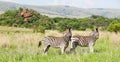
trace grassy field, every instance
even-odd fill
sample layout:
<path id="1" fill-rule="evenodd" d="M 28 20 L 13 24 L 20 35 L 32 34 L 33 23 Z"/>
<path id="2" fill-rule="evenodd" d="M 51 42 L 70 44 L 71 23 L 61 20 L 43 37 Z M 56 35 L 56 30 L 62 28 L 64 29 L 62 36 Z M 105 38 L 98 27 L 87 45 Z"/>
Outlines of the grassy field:
<path id="1" fill-rule="evenodd" d="M 89 50 L 89 48 L 85 47 L 77 47 L 76 51 L 74 53 L 68 54 L 60 54 L 60 49 L 50 48 L 48 52 L 48 55 L 43 55 L 42 51 L 43 45 L 39 48 L 38 47 L 38 41 L 43 39 L 44 35 L 45 36 L 51 35 L 56 36 L 57 33 L 57 36 L 62 36 L 63 34 L 64 33 L 60 34 L 59 32 L 55 31 L 46 31 L 46 34 L 38 33 L 33 33 L 31 29 L 19 28 L 13 28 L 4 27 L 0 27 L 0 62 L 120 62 L 120 33 L 117 34 L 108 32 L 101 32 L 100 30 L 100 37 L 96 42 L 95 46 L 94 47 L 95 51 L 94 53 L 90 53 Z M 91 32 L 89 31 L 73 31 L 73 34 L 76 35 L 76 34 L 83 35 L 87 35 Z M 67 51 L 69 51 L 69 47 L 68 46 Z"/>

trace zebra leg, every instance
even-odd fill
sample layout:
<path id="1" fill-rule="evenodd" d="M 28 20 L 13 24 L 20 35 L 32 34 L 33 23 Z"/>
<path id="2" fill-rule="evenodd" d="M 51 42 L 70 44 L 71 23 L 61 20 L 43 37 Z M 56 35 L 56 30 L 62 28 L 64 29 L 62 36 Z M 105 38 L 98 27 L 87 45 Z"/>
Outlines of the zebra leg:
<path id="1" fill-rule="evenodd" d="M 89 46 L 91 54 L 92 53 L 94 52 L 93 47 L 93 43 L 90 43 Z"/>
<path id="2" fill-rule="evenodd" d="M 74 47 L 74 43 L 73 45 L 74 41 L 75 40 L 71 40 L 70 46 L 71 44 L 70 48 L 70 52 L 73 51 Z"/>
<path id="3" fill-rule="evenodd" d="M 73 48 L 73 41 L 71 41 L 70 46 L 70 48 Z"/>
<path id="4" fill-rule="evenodd" d="M 64 44 L 60 46 L 61 50 L 62 55 L 66 50 L 67 46 L 68 48 L 69 43 L 65 43 L 67 44 Z"/>
<path id="5" fill-rule="evenodd" d="M 48 45 L 44 47 L 44 51 L 43 49 L 45 55 L 47 55 L 47 52 L 50 46 L 51 45 Z"/>
<path id="6" fill-rule="evenodd" d="M 93 52 L 93 46 L 90 46 L 90 52 L 94 53 Z"/>
<path id="7" fill-rule="evenodd" d="M 59 48 L 61 48 L 61 53 L 63 54 L 66 50 L 67 46 L 68 48 L 68 43 L 64 45 L 63 45 Z"/>
<path id="8" fill-rule="evenodd" d="M 66 48 L 65 47 L 61 47 L 61 53 L 63 54 L 64 53 Z"/>
<path id="9" fill-rule="evenodd" d="M 70 51 L 71 53 L 74 49 L 74 44 L 73 43 L 75 42 L 71 42 L 71 46 Z"/>
<path id="10" fill-rule="evenodd" d="M 74 51 L 78 44 L 76 43 L 78 42 L 73 42 L 71 46 L 70 52 L 71 50 L 71 52 Z"/>

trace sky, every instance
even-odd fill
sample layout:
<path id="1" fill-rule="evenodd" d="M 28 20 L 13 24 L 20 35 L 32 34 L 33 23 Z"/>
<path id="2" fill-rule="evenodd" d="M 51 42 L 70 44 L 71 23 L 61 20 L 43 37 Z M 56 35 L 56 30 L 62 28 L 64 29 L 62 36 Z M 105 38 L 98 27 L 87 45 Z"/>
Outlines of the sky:
<path id="1" fill-rule="evenodd" d="M 65 5 L 77 7 L 82 8 L 111 8 L 120 9 L 120 0 L 0 0 L 1 1 L 13 2 L 21 4 L 34 5 L 40 6 L 43 5 L 41 6 L 50 5 Z"/>

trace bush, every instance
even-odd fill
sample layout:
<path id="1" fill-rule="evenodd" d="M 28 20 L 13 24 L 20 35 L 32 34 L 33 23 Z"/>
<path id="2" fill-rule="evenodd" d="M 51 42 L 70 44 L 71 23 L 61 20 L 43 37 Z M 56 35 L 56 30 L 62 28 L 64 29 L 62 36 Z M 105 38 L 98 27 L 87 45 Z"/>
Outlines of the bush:
<path id="1" fill-rule="evenodd" d="M 115 24 L 110 24 L 107 29 L 109 31 L 114 32 L 118 33 L 116 32 L 120 32 L 120 23 L 113 23 Z"/>
<path id="2" fill-rule="evenodd" d="M 86 29 L 87 28 L 80 27 L 79 30 L 85 31 Z"/>
<path id="3" fill-rule="evenodd" d="M 67 27 L 72 27 L 72 29 L 77 30 L 86 30 L 88 28 L 93 29 L 94 26 L 101 27 L 101 29 L 106 30 L 106 28 L 110 31 L 118 32 L 119 30 L 119 24 L 114 24 L 116 23 L 120 23 L 120 19 L 118 18 L 106 18 L 102 16 L 92 15 L 91 17 L 81 18 L 59 18 L 61 17 L 49 18 L 48 16 L 42 15 L 36 11 L 32 10 L 32 9 L 30 10 L 33 15 L 29 20 L 29 22 L 24 22 L 24 18 L 18 16 L 18 13 L 24 9 L 20 8 L 17 10 L 9 10 L 0 15 L 0 25 L 7 26 L 23 27 L 28 28 L 33 28 L 34 30 L 34 32 L 44 32 L 44 30 L 49 30 L 53 29 L 61 31 L 65 31 L 65 30 L 69 28 Z"/>
<path id="4" fill-rule="evenodd" d="M 44 33 L 45 31 L 45 27 L 41 26 L 36 27 L 34 28 L 34 32 L 39 32 Z"/>

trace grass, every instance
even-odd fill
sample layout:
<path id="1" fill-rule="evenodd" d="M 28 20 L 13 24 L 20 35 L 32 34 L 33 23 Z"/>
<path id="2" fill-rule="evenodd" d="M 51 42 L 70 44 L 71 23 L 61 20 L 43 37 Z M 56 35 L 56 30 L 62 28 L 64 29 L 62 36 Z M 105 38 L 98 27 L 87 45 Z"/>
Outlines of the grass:
<path id="1" fill-rule="evenodd" d="M 70 54 L 60 54 L 60 49 L 58 48 L 50 48 L 48 52 L 48 55 L 43 55 L 42 51 L 43 47 L 42 45 L 39 49 L 38 46 L 38 41 L 43 39 L 43 37 L 49 35 L 54 35 L 55 37 L 56 33 L 59 37 L 60 36 L 64 33 L 60 34 L 59 32 L 55 31 L 46 31 L 46 34 L 38 33 L 32 33 L 31 30 L 20 31 L 24 29 L 17 30 L 21 32 L 15 32 L 15 31 L 11 29 L 11 32 L 8 33 L 0 31 L 0 62 L 119 62 L 120 60 L 120 42 L 120 33 L 116 34 L 107 32 L 100 32 L 100 37 L 96 42 L 95 46 L 94 47 L 95 51 L 94 53 L 90 53 L 89 50 L 89 48 L 85 47 L 77 47 L 75 52 Z M 76 34 L 83 35 L 85 32 L 87 36 L 89 32 L 88 30 L 87 33 L 85 31 L 73 31 L 73 34 Z M 69 46 L 67 50 L 68 52 L 69 48 Z"/>

